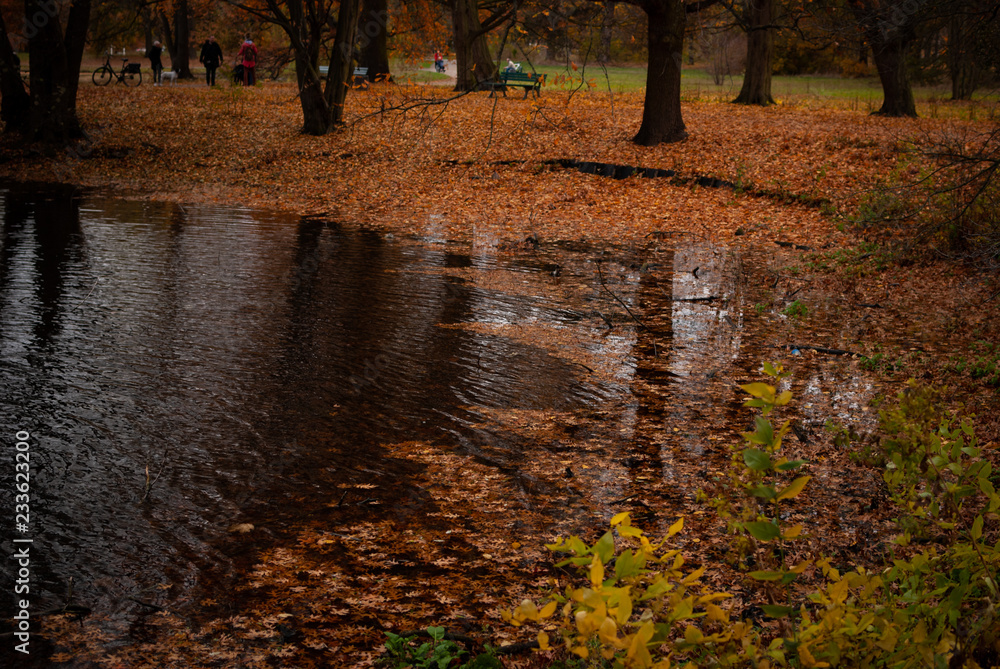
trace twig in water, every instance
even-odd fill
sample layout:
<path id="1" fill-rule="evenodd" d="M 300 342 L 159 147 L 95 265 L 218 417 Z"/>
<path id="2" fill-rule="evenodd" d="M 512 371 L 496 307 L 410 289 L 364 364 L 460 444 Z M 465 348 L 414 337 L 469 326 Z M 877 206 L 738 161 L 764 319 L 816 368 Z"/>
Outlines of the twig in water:
<path id="1" fill-rule="evenodd" d="M 651 339 L 654 351 L 654 357 L 658 357 L 658 352 L 655 337 L 655 333 L 650 329 L 635 316 L 623 300 L 616 295 L 606 286 L 600 264 L 598 260 L 597 266 L 601 287 L 620 304 L 621 304 L 630 317 L 635 321 L 637 325 L 648 332 L 652 335 Z"/>
<path id="2" fill-rule="evenodd" d="M 165 468 L 166 458 L 165 453 L 161 460 L 161 465 L 155 476 L 151 480 L 149 465 L 148 460 L 145 467 L 145 486 L 144 493 L 140 501 L 140 504 L 144 503 L 149 497 L 153 486 L 159 478 L 164 468 Z"/>

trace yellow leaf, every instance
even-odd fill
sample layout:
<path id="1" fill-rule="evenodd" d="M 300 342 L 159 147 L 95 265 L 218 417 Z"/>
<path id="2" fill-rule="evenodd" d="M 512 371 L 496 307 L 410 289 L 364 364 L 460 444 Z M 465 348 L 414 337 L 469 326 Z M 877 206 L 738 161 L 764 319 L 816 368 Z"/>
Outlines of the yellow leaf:
<path id="1" fill-rule="evenodd" d="M 817 661 L 804 643 L 798 646 L 798 652 L 801 659 L 803 667 L 810 668 L 814 667 L 821 668 L 830 666 L 828 662 Z"/>
<path id="2" fill-rule="evenodd" d="M 669 528 L 667 536 L 671 537 L 675 535 L 680 532 L 683 528 L 683 517 L 682 517 L 677 521 Z"/>
<path id="3" fill-rule="evenodd" d="M 545 632 L 541 632 L 537 635 L 537 639 L 539 646 L 538 650 L 543 651 L 549 649 L 549 636 Z"/>
<path id="4" fill-rule="evenodd" d="M 608 644 L 617 645 L 618 641 L 617 632 L 617 626 L 614 620 L 610 617 L 605 617 L 598 629 L 598 635 L 601 641 Z"/>
<path id="5" fill-rule="evenodd" d="M 839 604 L 844 602 L 848 593 L 848 582 L 846 579 L 842 579 L 831 585 L 828 590 L 830 598 L 834 603 Z"/>
<path id="6" fill-rule="evenodd" d="M 538 613 L 536 605 L 526 598 L 514 611 L 514 617 L 518 620 L 527 620 L 538 621 Z"/>
<path id="7" fill-rule="evenodd" d="M 624 522 L 626 526 L 630 524 L 629 520 L 630 516 L 629 512 L 622 512 L 617 514 L 612 518 L 610 522 L 611 526 L 615 526 Z"/>
<path id="8" fill-rule="evenodd" d="M 595 556 L 591 564 L 589 573 L 591 584 L 596 588 L 600 588 L 604 580 L 604 568 L 603 564 L 597 556 Z"/>
<path id="9" fill-rule="evenodd" d="M 599 611 L 603 614 L 606 609 L 605 601 L 601 595 L 593 590 L 586 587 L 583 591 L 582 601 L 585 605 L 596 611 Z"/>
<path id="10" fill-rule="evenodd" d="M 651 657 L 646 646 L 653 636 L 654 628 L 652 621 L 646 621 L 632 637 L 627 650 L 627 658 L 632 661 L 627 666 L 648 667 L 651 665 Z"/>
<path id="11" fill-rule="evenodd" d="M 802 476 L 796 479 L 779 493 L 776 499 L 779 501 L 792 498 L 799 494 L 811 478 L 811 476 Z"/>
<path id="12" fill-rule="evenodd" d="M 811 560 L 804 560 L 789 570 L 791 573 L 800 574 L 804 572 L 807 567 L 811 564 Z M 800 525 L 795 527 L 801 527 Z M 790 528 L 793 530 L 796 528 Z"/>
<path id="13" fill-rule="evenodd" d="M 632 601 L 626 590 L 626 595 L 622 597 L 615 611 L 615 615 L 617 622 L 622 626 L 631 616 L 633 608 Z"/>
<path id="14" fill-rule="evenodd" d="M 706 606 L 707 617 L 710 619 L 724 624 L 729 622 L 729 616 L 727 612 L 714 604 L 709 603 Z"/>
<path id="15" fill-rule="evenodd" d="M 803 528 L 803 524 L 798 524 L 788 529 L 781 534 L 784 539 L 789 539 L 796 538 L 801 535 Z M 801 573 L 799 572 L 793 572 L 796 573 Z"/>
<path id="16" fill-rule="evenodd" d="M 553 600 L 544 606 L 538 613 L 538 617 L 541 619 L 549 618 L 553 615 L 555 611 L 557 606 L 557 602 Z"/>
<path id="17" fill-rule="evenodd" d="M 587 637 L 598 631 L 603 623 L 607 618 L 603 611 L 595 611 L 591 612 L 583 611 L 578 611 L 575 616 L 577 629 L 580 634 Z"/>
<path id="18" fill-rule="evenodd" d="M 703 566 L 698 569 L 690 574 L 681 581 L 682 585 L 689 585 L 693 583 L 699 579 L 703 575 L 706 570 L 706 566 Z"/>
<path id="19" fill-rule="evenodd" d="M 752 396 L 760 398 L 769 403 L 773 403 L 775 396 L 775 388 L 767 384 L 757 382 L 744 385 L 741 385 L 740 388 Z"/>

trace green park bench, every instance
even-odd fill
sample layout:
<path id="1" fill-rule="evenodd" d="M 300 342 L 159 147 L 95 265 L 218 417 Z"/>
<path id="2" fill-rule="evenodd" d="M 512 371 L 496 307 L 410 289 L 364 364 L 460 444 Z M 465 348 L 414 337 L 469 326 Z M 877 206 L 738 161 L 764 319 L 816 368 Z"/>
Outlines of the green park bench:
<path id="1" fill-rule="evenodd" d="M 494 95 L 497 90 L 501 91 L 506 98 L 506 91 L 508 87 L 521 87 L 525 89 L 525 100 L 528 96 L 529 92 L 533 92 L 536 97 L 539 95 L 541 86 L 544 82 L 545 74 L 535 73 L 501 71 L 494 79 L 484 81 L 479 84 L 480 90 L 491 90 L 490 98 Z"/>
<path id="2" fill-rule="evenodd" d="M 360 88 L 368 88 L 368 81 L 367 79 L 368 67 L 355 67 L 352 76 L 353 77 L 352 86 Z M 320 77 L 324 79 L 328 76 L 329 66 L 319 66 Z"/>

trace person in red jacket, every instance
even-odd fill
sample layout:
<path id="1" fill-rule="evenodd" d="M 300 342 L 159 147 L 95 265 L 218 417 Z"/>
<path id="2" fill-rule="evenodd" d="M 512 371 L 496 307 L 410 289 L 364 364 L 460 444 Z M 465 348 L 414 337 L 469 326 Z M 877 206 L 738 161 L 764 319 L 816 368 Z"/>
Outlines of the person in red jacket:
<path id="1" fill-rule="evenodd" d="M 256 84 L 255 69 L 257 63 L 258 51 L 257 47 L 253 43 L 248 34 L 245 40 L 241 46 L 237 55 L 237 62 L 243 65 L 243 84 L 249 86 Z"/>

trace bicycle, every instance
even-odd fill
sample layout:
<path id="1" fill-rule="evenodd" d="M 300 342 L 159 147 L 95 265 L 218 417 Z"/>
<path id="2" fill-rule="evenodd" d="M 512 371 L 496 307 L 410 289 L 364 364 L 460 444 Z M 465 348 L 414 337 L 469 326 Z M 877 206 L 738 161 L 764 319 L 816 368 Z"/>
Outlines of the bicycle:
<path id="1" fill-rule="evenodd" d="M 122 59 L 122 67 L 120 72 L 115 72 L 111 65 L 110 54 L 107 54 L 107 58 L 104 65 L 93 72 L 92 79 L 94 84 L 100 86 L 108 85 L 115 77 L 119 83 L 124 83 L 128 86 L 137 86 L 141 84 L 142 79 L 140 63 L 128 63 L 128 59 Z"/>

